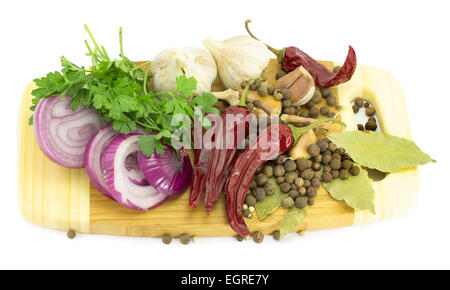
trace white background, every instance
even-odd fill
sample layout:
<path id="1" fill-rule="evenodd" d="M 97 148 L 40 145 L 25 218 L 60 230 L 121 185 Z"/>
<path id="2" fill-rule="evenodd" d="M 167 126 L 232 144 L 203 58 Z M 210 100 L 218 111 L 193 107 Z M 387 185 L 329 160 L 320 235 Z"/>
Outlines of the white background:
<path id="1" fill-rule="evenodd" d="M 219 269 L 254 269 L 395 268 L 450 268 L 450 223 L 449 157 L 448 140 L 450 60 L 448 1 L 238 1 L 62 1 L 41 1 L 0 1 L 0 101 L 2 138 L 0 145 L 2 153 L 0 219 L 0 268 L 74 268 Z M 83 28 L 84 23 L 88 24 L 99 42 L 105 45 L 110 55 L 118 55 L 118 26 L 124 26 L 125 55 L 134 60 L 149 60 L 160 50 L 168 47 L 201 46 L 200 41 L 208 36 L 221 39 L 244 33 L 244 20 L 251 17 L 253 32 L 274 47 L 293 45 L 300 47 L 317 59 L 343 61 L 349 44 L 355 48 L 359 63 L 377 66 L 391 71 L 402 84 L 406 98 L 414 141 L 425 151 L 440 162 L 420 167 L 421 185 L 418 203 L 409 213 L 397 218 L 372 224 L 335 229 L 309 232 L 302 238 L 296 235 L 289 235 L 281 242 L 274 242 L 270 236 L 260 245 L 251 242 L 239 243 L 230 238 L 200 238 L 197 243 L 184 246 L 177 241 L 169 246 L 163 245 L 159 239 L 88 235 L 80 235 L 74 240 L 67 239 L 65 233 L 35 226 L 24 219 L 18 209 L 17 192 L 17 122 L 20 98 L 25 87 L 32 79 L 59 68 L 59 57 L 63 55 L 78 64 L 89 65 L 83 41 L 87 36 Z"/>

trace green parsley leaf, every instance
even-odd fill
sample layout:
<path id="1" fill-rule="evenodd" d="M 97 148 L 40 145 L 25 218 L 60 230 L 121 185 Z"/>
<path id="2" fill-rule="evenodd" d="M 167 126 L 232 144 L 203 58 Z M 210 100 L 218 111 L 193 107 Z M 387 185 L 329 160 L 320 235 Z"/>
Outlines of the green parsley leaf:
<path id="1" fill-rule="evenodd" d="M 184 75 L 180 75 L 180 76 L 176 78 L 176 82 L 177 86 L 176 92 L 186 97 L 190 97 L 193 95 L 193 91 L 195 91 L 197 87 L 197 81 L 192 77 L 188 78 Z"/>
<path id="2" fill-rule="evenodd" d="M 154 151 L 159 154 L 163 154 L 164 152 L 165 147 L 157 137 L 156 135 L 142 135 L 138 137 L 138 144 L 143 154 L 149 157 L 154 153 Z"/>

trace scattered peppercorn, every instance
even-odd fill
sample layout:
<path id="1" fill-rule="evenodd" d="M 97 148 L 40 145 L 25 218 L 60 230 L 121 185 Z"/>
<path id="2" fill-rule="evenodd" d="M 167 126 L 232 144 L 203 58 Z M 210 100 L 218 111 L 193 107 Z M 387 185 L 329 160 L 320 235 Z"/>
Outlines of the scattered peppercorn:
<path id="1" fill-rule="evenodd" d="M 253 103 L 254 107 L 259 108 L 263 105 L 262 104 L 260 100 L 255 100 Z"/>
<path id="2" fill-rule="evenodd" d="M 256 243 L 260 243 L 264 240 L 264 236 L 261 231 L 257 231 L 252 234 L 253 238 L 253 241 Z"/>
<path id="3" fill-rule="evenodd" d="M 261 86 L 259 86 L 257 90 L 257 91 L 259 95 L 259 96 L 263 97 L 267 95 L 268 93 L 267 87 Z"/>
<path id="4" fill-rule="evenodd" d="M 294 199 L 293 201 L 292 197 L 288 196 L 286 197 L 282 200 L 281 205 L 286 208 L 291 208 L 294 204 Z"/>
<path id="5" fill-rule="evenodd" d="M 375 131 L 377 129 L 377 125 L 376 122 L 375 122 L 370 121 L 365 124 L 365 129 L 368 130 Z"/>
<path id="6" fill-rule="evenodd" d="M 162 240 L 164 244 L 170 244 L 172 241 L 172 237 L 170 235 L 166 234 L 165 233 L 162 237 Z"/>
<path id="7" fill-rule="evenodd" d="M 331 91 L 330 88 L 321 88 L 321 93 L 324 99 L 325 98 L 326 98 L 331 95 Z"/>
<path id="8" fill-rule="evenodd" d="M 369 102 L 365 102 L 364 105 L 365 108 L 367 108 L 371 105 L 370 104 Z"/>
<path id="9" fill-rule="evenodd" d="M 239 242 L 244 240 L 244 237 L 240 235 L 235 235 L 236 240 L 239 241 Z"/>
<path id="10" fill-rule="evenodd" d="M 274 231 L 272 234 L 272 235 L 274 239 L 274 240 L 278 241 L 282 238 L 281 237 L 280 231 Z"/>
<path id="11" fill-rule="evenodd" d="M 281 70 L 282 71 L 278 71 L 275 76 L 276 80 L 277 80 L 286 75 L 286 72 L 285 72 Z"/>
<path id="12" fill-rule="evenodd" d="M 256 200 L 259 201 L 263 200 L 265 197 L 266 196 L 264 188 L 258 187 L 256 190 Z"/>
<path id="13" fill-rule="evenodd" d="M 293 188 L 290 192 L 289 190 L 289 197 L 290 197 L 295 200 L 296 198 L 300 196 L 300 194 L 298 190 L 294 189 Z"/>
<path id="14" fill-rule="evenodd" d="M 339 174 L 339 178 L 343 180 L 347 179 L 348 177 L 348 170 L 344 169 L 340 169 Z"/>
<path id="15" fill-rule="evenodd" d="M 357 127 L 359 131 L 364 131 L 364 125 L 361 124 L 357 124 Z"/>
<path id="16" fill-rule="evenodd" d="M 326 101 L 328 106 L 335 106 L 337 102 L 336 97 L 333 95 L 331 95 L 327 97 Z"/>
<path id="17" fill-rule="evenodd" d="M 355 105 L 352 106 L 353 111 L 355 114 L 359 112 L 360 107 L 355 104 Z"/>
<path id="18" fill-rule="evenodd" d="M 288 193 L 290 191 L 291 187 L 291 185 L 289 183 L 285 182 L 280 185 L 280 190 L 284 193 Z"/>
<path id="19" fill-rule="evenodd" d="M 250 195 L 247 194 L 245 200 L 245 204 L 247 204 L 249 206 L 254 206 L 256 203 L 256 198 L 254 196 Z"/>
<path id="20" fill-rule="evenodd" d="M 308 197 L 307 204 L 310 206 L 314 205 L 314 198 L 310 197 L 309 199 Z"/>
<path id="21" fill-rule="evenodd" d="M 355 105 L 357 105 L 359 107 L 363 107 L 364 105 L 364 100 L 362 98 L 358 98 L 356 99 L 355 100 Z"/>
<path id="22" fill-rule="evenodd" d="M 327 115 L 328 118 L 334 118 L 336 115 L 336 113 L 334 112 L 329 112 Z"/>
<path id="23" fill-rule="evenodd" d="M 313 178 L 311 181 L 311 185 L 315 188 L 319 188 L 321 184 L 320 180 L 317 178 Z"/>
<path id="24" fill-rule="evenodd" d="M 67 233 L 67 237 L 70 239 L 74 239 L 76 236 L 76 232 L 73 230 L 69 230 Z"/>
<path id="25" fill-rule="evenodd" d="M 357 166 L 353 166 L 350 171 L 353 176 L 357 176 L 360 172 L 360 168 Z"/>
<path id="26" fill-rule="evenodd" d="M 325 106 L 321 106 L 319 111 L 321 115 L 326 116 L 328 115 L 329 111 L 329 107 Z"/>
<path id="27" fill-rule="evenodd" d="M 349 169 L 353 166 L 353 162 L 351 160 L 347 159 L 342 162 L 342 167 L 347 170 L 351 170 Z M 346 154 L 345 156 L 347 156 Z"/>
<path id="28" fill-rule="evenodd" d="M 180 237 L 180 241 L 181 243 L 186 245 L 187 243 L 188 245 L 191 239 L 190 236 L 186 234 L 182 234 Z"/>
<path id="29" fill-rule="evenodd" d="M 268 87 L 268 93 L 269 95 L 273 95 L 273 94 L 275 90 L 275 88 L 273 87 Z"/>
<path id="30" fill-rule="evenodd" d="M 303 196 L 299 196 L 301 197 L 296 198 L 295 202 L 295 206 L 300 209 L 304 208 L 306 206 L 307 202 L 307 198 Z"/>
<path id="31" fill-rule="evenodd" d="M 309 114 L 311 118 L 317 118 L 319 115 L 319 110 L 315 107 L 311 107 L 309 111 Z"/>
<path id="32" fill-rule="evenodd" d="M 373 107 L 370 107 L 366 108 L 365 112 L 367 116 L 374 116 L 376 112 L 375 108 Z"/>
<path id="33" fill-rule="evenodd" d="M 278 89 L 275 89 L 273 93 L 274 98 L 279 101 L 283 99 L 283 95 L 281 93 Z"/>

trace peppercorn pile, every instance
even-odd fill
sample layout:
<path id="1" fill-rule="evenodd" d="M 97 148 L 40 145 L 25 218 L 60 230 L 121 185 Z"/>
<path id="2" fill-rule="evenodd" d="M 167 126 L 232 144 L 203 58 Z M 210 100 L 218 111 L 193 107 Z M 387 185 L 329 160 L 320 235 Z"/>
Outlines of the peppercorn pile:
<path id="1" fill-rule="evenodd" d="M 365 125 L 361 124 L 358 124 L 358 130 L 362 131 L 366 130 L 375 131 L 378 127 L 376 117 L 376 111 L 374 107 L 366 100 L 361 98 L 356 98 L 352 107 L 354 113 L 356 114 L 358 113 L 360 109 L 365 108 L 365 114 L 368 118 L 368 120 Z"/>
<path id="2" fill-rule="evenodd" d="M 241 84 L 241 88 L 246 88 L 250 83 L 249 89 L 257 92 L 259 96 L 264 97 L 268 95 L 273 96 L 275 100 L 282 101 L 286 101 L 290 99 L 292 93 L 288 89 L 284 89 L 280 90 L 274 87 L 268 85 L 268 81 L 263 78 L 259 78 L 261 79 L 249 80 L 243 81 Z M 252 112 L 254 108 L 261 108 L 262 104 L 260 100 L 255 100 L 252 102 L 246 101 L 246 105 L 249 111 Z"/>
<path id="3" fill-rule="evenodd" d="M 274 194 L 275 190 L 274 185 L 268 181 L 271 177 L 275 178 L 280 188 L 281 192 L 288 194 L 282 201 L 281 205 L 286 208 L 290 208 L 295 206 L 301 209 L 308 205 L 312 206 L 317 195 L 317 190 L 321 186 L 321 182 L 329 182 L 336 178 L 347 179 L 350 173 L 355 176 L 359 174 L 360 168 L 354 164 L 350 157 L 342 148 L 338 148 L 327 139 L 321 139 L 316 143 L 310 145 L 307 150 L 311 158 L 301 158 L 297 160 L 290 159 L 287 155 L 283 154 L 277 157 L 276 160 L 267 162 L 257 170 L 246 196 L 242 214 L 245 217 L 251 218 L 253 215 L 254 207 L 257 201 L 264 200 L 265 197 Z"/>

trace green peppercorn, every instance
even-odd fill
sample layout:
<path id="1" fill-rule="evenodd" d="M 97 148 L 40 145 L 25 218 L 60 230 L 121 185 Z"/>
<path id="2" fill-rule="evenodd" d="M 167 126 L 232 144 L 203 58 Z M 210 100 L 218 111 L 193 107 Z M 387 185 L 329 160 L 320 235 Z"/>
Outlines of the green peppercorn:
<path id="1" fill-rule="evenodd" d="M 329 112 L 329 107 L 327 106 L 321 106 L 319 110 L 320 114 L 324 116 L 327 116 Z"/>
<path id="2" fill-rule="evenodd" d="M 341 161 L 337 159 L 332 159 L 330 162 L 329 166 L 330 164 L 330 166 L 333 170 L 337 170 L 341 168 Z"/>
<path id="3" fill-rule="evenodd" d="M 319 155 L 321 150 L 320 151 L 320 147 L 316 144 L 310 144 L 307 149 L 308 154 L 310 154 L 310 156 L 314 157 Z"/>
<path id="4" fill-rule="evenodd" d="M 357 124 L 357 127 L 359 131 L 364 131 L 364 125 L 361 124 Z"/>
<path id="5" fill-rule="evenodd" d="M 292 197 L 288 196 L 286 197 L 282 200 L 281 205 L 286 208 L 291 208 L 294 204 L 294 199 L 293 201 Z"/>
<path id="6" fill-rule="evenodd" d="M 301 196 L 295 199 L 295 206 L 300 209 L 304 208 L 306 206 L 307 202 L 307 198 L 303 196 Z"/>
<path id="7" fill-rule="evenodd" d="M 260 243 L 264 240 L 264 236 L 261 231 L 257 231 L 252 234 L 253 238 L 253 241 L 256 243 Z"/>
<path id="8" fill-rule="evenodd" d="M 319 110 L 315 107 L 311 107 L 309 110 L 309 116 L 312 118 L 317 118 L 319 115 Z"/>
<path id="9" fill-rule="evenodd" d="M 333 177 L 331 174 L 332 173 L 326 172 L 322 174 L 322 181 L 324 182 L 328 182 L 332 181 Z"/>
<path id="10" fill-rule="evenodd" d="M 333 95 L 331 95 L 327 97 L 326 102 L 328 106 L 335 106 L 337 102 L 336 97 Z"/>
<path id="11" fill-rule="evenodd" d="M 339 178 L 343 180 L 347 179 L 348 177 L 348 170 L 344 169 L 340 169 L 339 174 Z"/>
<path id="12" fill-rule="evenodd" d="M 311 183 L 312 187 L 317 188 L 319 188 L 321 185 L 321 183 L 319 179 L 317 178 L 313 178 L 311 181 Z"/>
<path id="13" fill-rule="evenodd" d="M 297 167 L 300 171 L 306 169 L 310 168 L 312 165 L 312 161 L 305 158 L 299 158 L 301 159 L 297 159 L 296 162 Z"/>
<path id="14" fill-rule="evenodd" d="M 350 171 L 350 172 L 353 176 L 357 176 L 360 172 L 360 168 L 357 166 L 353 166 Z"/>
<path id="15" fill-rule="evenodd" d="M 190 236 L 186 234 L 182 234 L 180 237 L 180 241 L 181 243 L 186 245 L 187 243 L 188 245 L 191 239 Z"/>
<path id="16" fill-rule="evenodd" d="M 277 80 L 286 75 L 286 72 L 285 72 L 281 70 L 282 71 L 278 71 L 275 76 L 276 80 Z"/>
<path id="17" fill-rule="evenodd" d="M 288 159 L 284 162 L 284 164 L 283 165 L 286 172 L 291 172 L 297 169 L 296 162 L 294 160 Z"/>
<path id="18" fill-rule="evenodd" d="M 365 112 L 367 116 L 371 116 L 375 115 L 376 111 L 374 107 L 370 107 L 366 108 Z"/>
<path id="19" fill-rule="evenodd" d="M 245 200 L 245 204 L 247 204 L 249 206 L 255 206 L 256 202 L 256 198 L 254 196 L 250 195 L 247 194 Z"/>
<path id="20" fill-rule="evenodd" d="M 308 168 L 309 169 L 306 169 L 300 172 L 300 177 L 304 179 L 304 181 L 309 180 L 311 180 L 313 178 L 314 174 L 313 170 L 312 170 Z"/>
<path id="21" fill-rule="evenodd" d="M 281 237 L 280 231 L 274 231 L 272 234 L 272 235 L 274 239 L 274 240 L 278 241 L 282 238 Z"/>
<path id="22" fill-rule="evenodd" d="M 287 193 L 291 190 L 291 186 L 290 183 L 285 182 L 280 185 L 280 189 L 283 193 Z"/>
<path id="23" fill-rule="evenodd" d="M 164 244 L 170 244 L 172 241 L 172 237 L 170 235 L 166 234 L 165 233 L 162 237 L 162 240 Z"/>
<path id="24" fill-rule="evenodd" d="M 264 186 L 264 188 L 266 195 L 271 195 L 275 192 L 275 188 L 273 184 L 269 182 L 267 182 Z"/>

